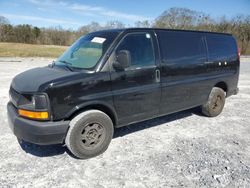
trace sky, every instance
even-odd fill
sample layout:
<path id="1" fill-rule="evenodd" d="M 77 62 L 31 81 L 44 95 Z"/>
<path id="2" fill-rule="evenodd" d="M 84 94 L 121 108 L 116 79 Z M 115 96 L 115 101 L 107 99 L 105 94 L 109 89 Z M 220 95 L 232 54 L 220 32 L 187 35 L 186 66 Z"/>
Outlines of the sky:
<path id="1" fill-rule="evenodd" d="M 77 29 L 81 26 L 91 23 L 93 21 L 104 24 L 108 21 L 113 21 L 115 20 L 123 22 L 128 27 L 133 26 L 136 21 L 148 20 L 152 21 L 160 15 L 163 11 L 173 7 L 189 8 L 193 10 L 200 11 L 210 14 L 214 19 L 224 15 L 229 18 L 239 14 L 246 14 L 250 15 L 250 0 L 0 0 L 0 16 L 6 17 L 10 22 L 10 23 L 15 25 L 20 24 L 29 24 L 40 27 L 53 27 L 60 26 L 66 29 Z"/>

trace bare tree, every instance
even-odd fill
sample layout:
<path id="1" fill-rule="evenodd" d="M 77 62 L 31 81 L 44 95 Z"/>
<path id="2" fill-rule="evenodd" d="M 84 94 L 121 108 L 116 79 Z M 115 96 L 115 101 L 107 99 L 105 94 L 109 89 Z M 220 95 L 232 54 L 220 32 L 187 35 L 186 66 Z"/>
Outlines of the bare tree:
<path id="1" fill-rule="evenodd" d="M 149 20 L 145 20 L 143 21 L 139 21 L 135 22 L 135 27 L 142 28 L 150 28 L 152 24 Z"/>
<path id="2" fill-rule="evenodd" d="M 0 16 L 0 25 L 4 25 L 9 24 L 9 20 L 3 16 Z"/>
<path id="3" fill-rule="evenodd" d="M 8 19 L 3 16 L 0 16 L 0 41 L 6 41 L 6 25 L 10 24 L 9 23 Z"/>
<path id="4" fill-rule="evenodd" d="M 103 28 L 106 29 L 114 29 L 125 28 L 125 26 L 122 22 L 118 21 L 108 21 Z"/>
<path id="5" fill-rule="evenodd" d="M 243 15 L 238 15 L 231 20 L 230 25 L 230 30 L 234 35 L 237 38 L 238 42 L 239 45 L 241 49 L 241 53 L 244 54 L 246 53 L 249 47 L 250 39 L 250 15 L 247 16 Z"/>
<path id="6" fill-rule="evenodd" d="M 89 24 L 81 27 L 77 30 L 81 33 L 84 34 L 95 31 L 102 30 L 103 28 L 99 23 L 95 22 L 92 22 Z"/>
<path id="7" fill-rule="evenodd" d="M 195 11 L 185 8 L 171 8 L 165 11 L 155 20 L 154 27 L 168 28 L 177 29 L 191 29 L 198 26 L 201 23 L 206 24 L 210 22 L 211 20 L 208 15 L 204 14 L 205 13 Z"/>

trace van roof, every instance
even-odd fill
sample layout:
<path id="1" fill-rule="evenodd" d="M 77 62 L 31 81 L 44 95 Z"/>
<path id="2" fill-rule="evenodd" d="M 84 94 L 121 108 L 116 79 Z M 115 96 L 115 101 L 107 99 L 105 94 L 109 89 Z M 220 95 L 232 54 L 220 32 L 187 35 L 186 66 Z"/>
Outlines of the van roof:
<path id="1" fill-rule="evenodd" d="M 102 30 L 100 31 L 113 32 L 118 32 L 118 33 L 126 31 L 133 31 L 148 30 L 156 30 L 160 31 L 158 30 L 171 31 L 179 31 L 192 32 L 207 33 L 219 34 L 226 35 L 233 35 L 229 33 L 226 33 L 214 32 L 206 31 L 190 30 L 174 29 L 158 28 L 123 28 L 121 29 L 112 29 Z"/>

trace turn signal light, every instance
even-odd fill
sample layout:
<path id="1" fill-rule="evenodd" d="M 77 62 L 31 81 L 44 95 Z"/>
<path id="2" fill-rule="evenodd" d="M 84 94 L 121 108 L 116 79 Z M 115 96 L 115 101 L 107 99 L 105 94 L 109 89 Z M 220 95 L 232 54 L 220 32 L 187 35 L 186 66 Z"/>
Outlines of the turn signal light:
<path id="1" fill-rule="evenodd" d="M 31 111 L 20 109 L 18 111 L 19 115 L 25 117 L 33 119 L 48 119 L 49 115 L 48 116 L 48 112 L 44 111 L 46 112 L 37 112 Z"/>

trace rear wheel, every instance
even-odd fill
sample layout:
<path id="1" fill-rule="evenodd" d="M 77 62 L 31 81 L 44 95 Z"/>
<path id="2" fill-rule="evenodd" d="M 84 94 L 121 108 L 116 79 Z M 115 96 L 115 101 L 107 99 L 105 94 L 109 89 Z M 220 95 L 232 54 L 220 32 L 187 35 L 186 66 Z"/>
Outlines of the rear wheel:
<path id="1" fill-rule="evenodd" d="M 80 114 L 73 119 L 70 123 L 70 127 L 65 140 L 66 145 L 73 155 L 79 158 L 84 159 L 90 158 L 98 155 L 104 152 L 108 147 L 112 139 L 113 135 L 113 125 L 112 121 L 109 116 L 102 112 L 98 110 L 90 110 Z"/>
<path id="2" fill-rule="evenodd" d="M 218 115 L 222 112 L 225 102 L 225 92 L 221 88 L 215 87 L 214 87 L 211 92 L 209 96 L 208 101 L 203 105 L 202 106 L 202 113 L 207 116 L 210 117 L 214 117 Z"/>

